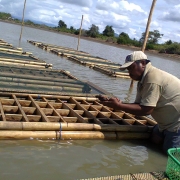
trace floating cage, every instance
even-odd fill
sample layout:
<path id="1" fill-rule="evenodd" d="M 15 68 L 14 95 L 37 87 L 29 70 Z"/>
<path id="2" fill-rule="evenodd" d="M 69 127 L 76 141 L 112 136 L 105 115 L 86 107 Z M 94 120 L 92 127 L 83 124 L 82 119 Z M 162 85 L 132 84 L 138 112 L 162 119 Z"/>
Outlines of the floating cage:
<path id="1" fill-rule="evenodd" d="M 100 57 L 94 56 L 91 55 L 85 52 L 74 50 L 75 49 L 59 46 L 54 45 L 36 41 L 28 40 L 28 42 L 44 50 L 48 51 L 57 55 L 65 57 L 70 60 L 82 65 L 87 66 L 96 70 L 109 76 L 116 77 L 126 78 L 130 78 L 128 73 L 129 72 L 120 70 L 120 64 L 112 62 L 111 61 Z"/>
<path id="2" fill-rule="evenodd" d="M 27 94 L 6 94 L 1 94 L 0 101 L 0 108 L 1 112 L 0 121 L 0 139 L 6 139 L 13 138 L 22 139 L 31 137 L 36 138 L 49 139 L 47 138 L 62 139 L 145 139 L 149 138 L 151 130 L 155 124 L 154 121 L 146 117 L 137 117 L 122 111 L 116 111 L 100 104 L 96 98 L 86 97 L 53 96 L 44 95 L 40 96 Z"/>

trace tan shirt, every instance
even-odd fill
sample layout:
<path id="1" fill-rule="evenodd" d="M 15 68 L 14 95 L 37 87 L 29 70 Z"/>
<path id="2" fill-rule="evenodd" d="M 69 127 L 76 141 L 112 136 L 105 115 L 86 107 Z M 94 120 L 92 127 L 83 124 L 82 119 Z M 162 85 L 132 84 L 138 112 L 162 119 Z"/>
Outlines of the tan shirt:
<path id="1" fill-rule="evenodd" d="M 142 79 L 138 84 L 137 89 L 137 93 L 135 103 L 139 103 L 141 105 L 146 106 L 150 106 L 155 107 L 152 114 L 152 117 L 158 122 L 160 131 L 167 129 L 167 130 L 172 131 L 177 131 L 177 130 L 180 126 L 180 80 L 174 76 L 166 72 L 156 68 L 151 65 L 149 62 L 146 66 Z"/>

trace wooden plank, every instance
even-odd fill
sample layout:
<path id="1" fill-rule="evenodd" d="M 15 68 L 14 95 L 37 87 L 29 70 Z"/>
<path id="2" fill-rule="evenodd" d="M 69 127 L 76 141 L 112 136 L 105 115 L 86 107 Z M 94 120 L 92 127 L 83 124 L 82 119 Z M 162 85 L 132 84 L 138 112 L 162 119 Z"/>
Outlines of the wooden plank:
<path id="1" fill-rule="evenodd" d="M 26 107 L 30 106 L 31 102 L 32 101 L 24 100 L 18 100 L 20 104 L 22 107 Z"/>
<path id="2" fill-rule="evenodd" d="M 2 105 L 11 105 L 12 106 L 14 104 L 15 100 L 13 99 L 6 99 L 0 98 L 0 103 L 1 101 Z"/>
<path id="3" fill-rule="evenodd" d="M 50 104 L 56 109 L 60 109 L 62 107 L 62 103 L 58 103 L 50 102 L 48 103 Z"/>
<path id="4" fill-rule="evenodd" d="M 31 122 L 39 122 L 41 118 L 41 115 L 27 115 L 27 117 L 30 123 Z"/>
<path id="5" fill-rule="evenodd" d="M 18 106 L 11 106 L 3 105 L 4 114 L 5 113 L 10 113 L 15 114 L 18 110 Z"/>
<path id="6" fill-rule="evenodd" d="M 57 112 L 62 116 L 69 116 L 67 115 L 71 112 L 70 111 L 69 109 L 56 109 Z"/>
<path id="7" fill-rule="evenodd" d="M 23 114 L 5 114 L 6 121 L 11 121 L 16 122 L 17 121 L 21 121 L 23 116 L 21 115 Z"/>
<path id="8" fill-rule="evenodd" d="M 38 101 L 35 101 L 30 95 L 28 96 L 29 100 L 31 100 L 33 108 L 34 107 L 35 107 L 37 111 L 37 115 L 40 115 L 42 119 L 42 121 L 46 122 L 50 122 L 48 118 L 47 118 L 45 114 L 41 109 L 38 103 Z M 46 102 L 44 103 L 43 104 L 45 104 L 47 105 L 47 102 Z M 42 102 L 41 104 L 42 106 Z"/>
<path id="9" fill-rule="evenodd" d="M 44 108 L 41 108 L 41 109 L 44 113 L 46 116 L 51 116 L 53 113 L 53 109 L 51 108 L 46 108 L 48 107 Z"/>
<path id="10" fill-rule="evenodd" d="M 63 117 L 63 120 L 68 123 L 76 123 L 78 119 L 77 117 Z"/>
<path id="11" fill-rule="evenodd" d="M 51 122 L 59 122 L 60 120 L 60 116 L 47 116 L 48 120 Z"/>
<path id="12" fill-rule="evenodd" d="M 80 115 L 83 115 L 84 111 L 82 110 L 75 110 L 73 111 Z"/>
<path id="13" fill-rule="evenodd" d="M 22 108 L 22 107 L 18 101 L 15 95 L 13 93 L 12 97 L 14 98 L 15 102 L 15 103 L 18 107 L 19 109 L 18 113 L 21 113 L 22 115 L 22 120 L 26 122 L 30 122 L 29 121 L 25 113 Z"/>
<path id="14" fill-rule="evenodd" d="M 35 113 L 36 109 L 35 107 L 22 107 L 22 108 L 26 115 L 33 115 Z"/>
<path id="15" fill-rule="evenodd" d="M 48 119 L 52 122 L 53 121 L 54 122 L 58 122 L 56 121 L 61 122 L 65 122 L 62 117 L 61 114 L 58 113 L 58 112 L 51 103 L 49 103 L 47 99 L 44 97 L 42 97 L 43 100 L 47 102 L 47 107 L 49 107 L 53 110 L 51 114 L 56 116 L 54 118 L 53 120 L 53 118 L 48 116 Z M 61 105 L 62 107 L 62 104 Z"/>
<path id="16" fill-rule="evenodd" d="M 3 109 L 2 103 L 0 101 L 0 108 L 2 121 L 6 121 L 6 119 Z"/>

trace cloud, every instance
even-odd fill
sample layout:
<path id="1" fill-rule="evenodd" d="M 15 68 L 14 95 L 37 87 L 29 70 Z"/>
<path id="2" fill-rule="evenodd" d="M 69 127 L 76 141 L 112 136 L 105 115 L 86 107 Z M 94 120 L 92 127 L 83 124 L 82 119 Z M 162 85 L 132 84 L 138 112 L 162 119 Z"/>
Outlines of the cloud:
<path id="1" fill-rule="evenodd" d="M 59 2 L 70 4 L 72 5 L 73 4 L 77 6 L 87 7 L 91 7 L 93 3 L 93 1 L 91 0 L 59 0 Z"/>
<path id="2" fill-rule="evenodd" d="M 180 4 L 180 0 L 164 0 L 167 4 L 171 4 L 175 5 Z"/>
<path id="3" fill-rule="evenodd" d="M 166 21 L 179 22 L 180 22 L 180 4 L 175 6 L 174 7 L 174 8 L 169 11 L 167 11 L 163 13 L 163 17 L 159 19 Z"/>

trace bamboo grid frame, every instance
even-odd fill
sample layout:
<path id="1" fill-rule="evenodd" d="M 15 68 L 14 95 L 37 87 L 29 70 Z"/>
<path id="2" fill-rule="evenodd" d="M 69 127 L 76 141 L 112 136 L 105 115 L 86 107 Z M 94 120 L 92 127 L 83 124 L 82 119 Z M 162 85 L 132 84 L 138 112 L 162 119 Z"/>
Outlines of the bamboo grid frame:
<path id="1" fill-rule="evenodd" d="M 149 118 L 143 116 L 137 117 L 121 111 L 115 111 L 99 103 L 97 99 L 93 98 L 81 97 L 55 96 L 50 96 L 44 95 L 40 97 L 39 95 L 26 95 L 14 94 L 6 96 L 1 93 L 0 102 L 0 112 L 1 110 L 0 119 L 0 139 L 24 139 L 34 137 L 32 138 L 50 139 L 48 138 L 57 139 L 145 139 L 149 138 L 152 128 L 156 123 Z"/>

